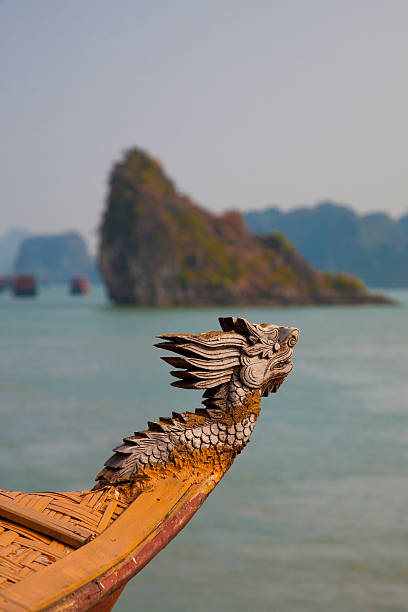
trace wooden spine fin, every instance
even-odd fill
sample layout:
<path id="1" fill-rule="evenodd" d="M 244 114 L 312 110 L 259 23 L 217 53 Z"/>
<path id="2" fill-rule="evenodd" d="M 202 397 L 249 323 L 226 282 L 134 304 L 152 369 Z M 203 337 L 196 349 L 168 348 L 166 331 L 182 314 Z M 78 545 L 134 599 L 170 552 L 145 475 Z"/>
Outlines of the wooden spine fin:
<path id="1" fill-rule="evenodd" d="M 187 423 L 188 419 L 188 418 L 186 415 L 186 413 L 180 413 L 173 411 L 172 414 L 173 419 L 181 423 Z"/>

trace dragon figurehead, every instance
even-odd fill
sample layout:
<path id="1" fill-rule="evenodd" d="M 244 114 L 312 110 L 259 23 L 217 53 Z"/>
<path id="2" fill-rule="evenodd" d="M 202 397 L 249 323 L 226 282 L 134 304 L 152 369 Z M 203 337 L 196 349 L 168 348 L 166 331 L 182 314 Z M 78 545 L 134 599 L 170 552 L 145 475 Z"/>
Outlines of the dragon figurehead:
<path id="1" fill-rule="evenodd" d="M 259 414 L 261 398 L 277 391 L 292 369 L 292 355 L 299 336 L 299 330 L 293 327 L 285 327 L 269 324 L 254 324 L 243 318 L 228 317 L 219 319 L 222 331 L 197 334 L 166 334 L 158 337 L 165 341 L 154 345 L 178 355 L 162 358 L 176 369 L 170 373 L 179 380 L 172 383 L 176 387 L 204 390 L 203 399 L 204 408 L 199 408 L 194 412 L 172 413 L 172 417 L 162 417 L 157 421 L 148 423 L 149 429 L 125 438 L 122 444 L 114 449 L 115 454 L 105 462 L 105 468 L 97 475 L 98 485 L 125 483 L 171 462 L 181 454 L 207 452 L 228 454 L 231 462 L 248 442 Z"/>
<path id="2" fill-rule="evenodd" d="M 183 357 L 162 357 L 168 364 L 184 370 L 171 371 L 171 375 L 181 379 L 171 384 L 176 387 L 200 389 L 215 389 L 215 391 L 206 393 L 206 397 L 218 397 L 219 387 L 223 386 L 226 391 L 231 391 L 230 387 L 240 387 L 245 391 L 259 390 L 263 396 L 276 391 L 292 369 L 291 357 L 300 332 L 294 327 L 281 327 L 269 324 L 253 324 L 243 318 L 228 317 L 219 319 L 223 331 L 197 335 L 187 334 L 169 334 L 158 336 L 166 341 L 155 346 L 178 353 Z M 229 410 L 228 401 L 224 409 Z"/>

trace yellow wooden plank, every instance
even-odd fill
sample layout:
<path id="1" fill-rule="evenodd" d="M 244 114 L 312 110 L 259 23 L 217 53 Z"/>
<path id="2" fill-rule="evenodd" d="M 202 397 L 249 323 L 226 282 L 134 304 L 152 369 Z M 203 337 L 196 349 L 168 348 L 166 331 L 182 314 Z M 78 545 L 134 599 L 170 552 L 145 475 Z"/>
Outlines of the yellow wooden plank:
<path id="1" fill-rule="evenodd" d="M 62 544 L 62 549 L 55 549 L 55 547 L 52 547 L 53 541 L 49 544 L 44 544 L 40 541 L 31 540 L 27 540 L 23 538 L 17 538 L 16 541 L 19 545 L 24 546 L 37 551 L 39 555 L 42 554 L 48 555 L 57 559 L 65 556 L 65 552 L 66 548 Z"/>
<path id="2" fill-rule="evenodd" d="M 79 504 L 74 504 L 68 505 L 65 501 L 65 503 L 54 500 L 48 504 L 48 508 L 52 511 L 55 511 L 60 513 L 67 514 L 72 517 L 81 520 L 88 522 L 92 522 L 97 524 L 99 520 L 99 516 L 95 514 L 92 510 L 88 510 L 83 506 Z"/>
<path id="3" fill-rule="evenodd" d="M 42 534 L 37 533 L 24 527 L 21 525 L 13 524 L 13 530 L 14 532 L 31 540 L 38 540 L 44 543 L 49 543 L 50 538 Z M 5 527 L 8 533 L 10 527 L 10 522 L 5 521 L 0 519 L 0 524 Z"/>
<path id="4" fill-rule="evenodd" d="M 4 547 L 9 546 L 10 542 L 14 541 L 16 534 L 17 533 L 11 530 L 7 530 L 9 531 L 6 531 L 0 535 L 0 547 Z M 0 553 L 2 553 L 2 551 L 0 548 Z"/>
<path id="5" fill-rule="evenodd" d="M 108 505 L 97 527 L 97 529 L 99 533 L 103 531 L 108 525 L 113 513 L 115 510 L 117 505 L 117 501 L 112 500 Z"/>
<path id="6" fill-rule="evenodd" d="M 42 513 L 22 505 L 12 500 L 0 496 L 0 516 L 6 519 L 52 537 L 74 548 L 81 546 L 89 540 L 92 534 L 87 530 L 79 526 L 66 524 L 52 519 Z"/>

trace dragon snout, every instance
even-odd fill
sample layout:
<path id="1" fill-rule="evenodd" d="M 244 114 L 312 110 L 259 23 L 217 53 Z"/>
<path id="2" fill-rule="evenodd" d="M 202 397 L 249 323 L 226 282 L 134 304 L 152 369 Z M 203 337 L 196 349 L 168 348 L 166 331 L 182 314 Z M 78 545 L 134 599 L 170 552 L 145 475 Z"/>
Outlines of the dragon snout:
<path id="1" fill-rule="evenodd" d="M 285 344 L 289 347 L 293 347 L 297 344 L 299 337 L 299 333 L 300 333 L 298 329 L 294 327 L 280 327 L 279 330 L 279 337 L 278 335 L 280 345 L 285 345 Z"/>

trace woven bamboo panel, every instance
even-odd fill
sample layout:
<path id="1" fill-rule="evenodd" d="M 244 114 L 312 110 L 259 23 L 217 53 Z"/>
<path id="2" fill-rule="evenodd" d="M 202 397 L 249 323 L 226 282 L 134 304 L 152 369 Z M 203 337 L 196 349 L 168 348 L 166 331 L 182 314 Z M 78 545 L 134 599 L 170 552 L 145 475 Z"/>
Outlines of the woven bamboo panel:
<path id="1" fill-rule="evenodd" d="M 54 492 L 26 493 L 0 490 L 0 501 L 17 503 L 17 508 L 34 510 L 62 526 L 78 526 L 87 530 L 92 537 L 98 535 L 116 519 L 125 508 L 125 504 L 115 499 L 113 489 L 108 488 L 96 491 L 89 490 L 59 493 Z M 0 590 L 20 581 L 29 575 L 53 563 L 69 554 L 74 548 L 36 530 L 25 527 L 15 522 L 4 519 L 0 515 Z"/>

